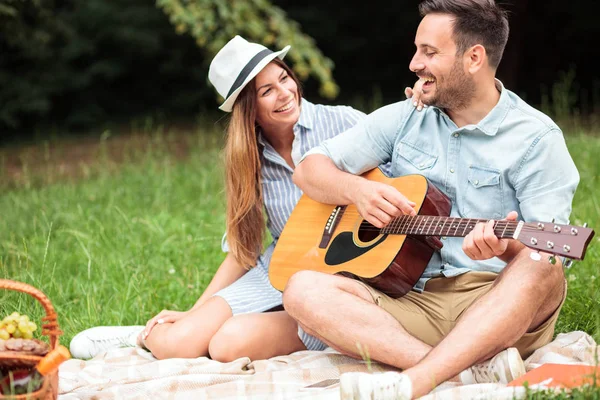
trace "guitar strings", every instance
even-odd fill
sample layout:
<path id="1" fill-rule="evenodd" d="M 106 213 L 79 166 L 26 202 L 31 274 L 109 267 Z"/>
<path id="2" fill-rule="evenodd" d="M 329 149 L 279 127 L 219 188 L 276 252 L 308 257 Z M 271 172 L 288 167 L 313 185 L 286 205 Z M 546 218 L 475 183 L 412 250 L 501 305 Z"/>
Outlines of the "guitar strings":
<path id="1" fill-rule="evenodd" d="M 474 221 L 469 222 L 449 223 L 444 223 L 441 218 L 438 222 L 427 219 L 420 219 L 420 222 L 404 221 L 401 223 L 392 222 L 383 228 L 378 228 L 365 221 L 362 222 L 359 229 L 366 232 L 395 233 L 436 235 L 436 231 L 439 235 L 452 236 L 452 233 L 456 234 L 460 231 L 462 236 L 474 229 Z M 513 223 L 499 222 L 494 224 L 494 232 L 502 236 L 512 236 L 516 230 L 517 224 Z"/>
<path id="2" fill-rule="evenodd" d="M 367 221 L 363 219 L 360 225 L 359 230 L 366 232 L 395 233 L 394 231 L 403 230 L 407 230 L 406 234 L 417 234 L 423 231 L 427 232 L 432 231 L 431 235 L 436 235 L 435 232 L 439 230 L 439 235 L 451 236 L 450 231 L 455 233 L 462 229 L 466 233 L 467 229 L 474 230 L 474 225 L 480 222 L 487 223 L 490 219 L 468 218 L 420 215 L 412 216 L 403 215 L 393 220 L 383 228 L 378 228 Z M 513 236 L 517 229 L 519 221 L 494 220 L 494 232 L 498 231 L 504 235 Z M 557 231 L 545 231 L 541 230 L 537 227 L 537 223 L 524 223 L 521 228 L 521 232 L 526 233 L 540 233 L 549 232 L 555 235 L 573 235 L 567 230 Z M 355 210 L 345 210 L 343 216 L 358 217 L 363 217 Z"/>
<path id="3" fill-rule="evenodd" d="M 440 226 L 430 227 L 417 227 L 417 225 L 410 227 L 410 224 L 404 225 L 392 226 L 389 224 L 382 228 L 378 228 L 363 220 L 359 229 L 366 232 L 395 233 L 394 231 L 406 230 L 407 232 L 401 234 L 419 234 L 425 231 L 429 235 L 439 235 L 452 236 L 451 232 L 456 233 L 462 229 L 466 232 L 470 232 L 474 227 L 470 228 L 461 223 L 456 226 L 449 226 L 441 228 Z M 523 225 L 521 229 L 521 233 L 550 233 L 553 235 L 573 236 L 570 232 L 563 231 L 559 232 L 549 231 L 542 231 L 536 227 Z M 516 232 L 516 223 L 514 227 L 507 224 L 507 226 L 505 230 L 505 224 L 498 223 L 494 225 L 494 231 L 502 233 L 511 236 Z M 382 231 L 387 230 L 387 232 Z"/>

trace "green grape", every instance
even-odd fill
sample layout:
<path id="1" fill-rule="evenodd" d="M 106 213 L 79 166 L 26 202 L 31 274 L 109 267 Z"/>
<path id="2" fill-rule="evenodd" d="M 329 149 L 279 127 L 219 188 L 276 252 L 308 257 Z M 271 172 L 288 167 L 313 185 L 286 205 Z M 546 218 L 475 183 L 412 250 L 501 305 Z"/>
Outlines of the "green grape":
<path id="1" fill-rule="evenodd" d="M 0 339 L 2 339 L 6 336 L 11 337 L 29 339 L 33 338 L 33 332 L 37 329 L 37 325 L 31 321 L 28 315 L 22 315 L 18 312 L 14 312 L 6 316 L 0 322 Z"/>
<path id="2" fill-rule="evenodd" d="M 0 329 L 0 340 L 8 340 L 10 338 L 10 334 L 4 329 Z"/>

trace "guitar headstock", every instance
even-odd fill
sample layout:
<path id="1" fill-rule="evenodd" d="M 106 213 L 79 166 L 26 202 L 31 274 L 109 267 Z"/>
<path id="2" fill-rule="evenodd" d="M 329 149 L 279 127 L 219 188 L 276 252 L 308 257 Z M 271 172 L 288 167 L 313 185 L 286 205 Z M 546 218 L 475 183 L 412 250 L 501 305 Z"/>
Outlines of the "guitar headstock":
<path id="1" fill-rule="evenodd" d="M 577 260 L 583 260 L 588 245 L 595 234 L 594 230 L 585 226 L 578 226 L 557 224 L 548 222 L 531 222 L 524 223 L 516 239 L 520 241 L 529 248 L 554 254 Z"/>

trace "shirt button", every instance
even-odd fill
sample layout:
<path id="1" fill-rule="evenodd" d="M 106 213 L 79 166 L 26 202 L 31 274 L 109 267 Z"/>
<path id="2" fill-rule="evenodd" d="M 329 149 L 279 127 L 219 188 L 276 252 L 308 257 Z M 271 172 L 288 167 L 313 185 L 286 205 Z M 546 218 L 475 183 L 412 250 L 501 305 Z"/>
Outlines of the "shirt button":
<path id="1" fill-rule="evenodd" d="M 424 163 L 420 163 L 419 165 L 422 169 L 425 165 Z"/>
<path id="2" fill-rule="evenodd" d="M 444 236 L 440 239 L 445 240 L 448 238 Z"/>
<path id="3" fill-rule="evenodd" d="M 452 167 L 450 170 L 451 173 L 454 173 L 455 171 Z"/>
<path id="4" fill-rule="evenodd" d="M 455 138 L 459 136 L 459 134 L 458 133 L 454 133 L 453 135 Z"/>
<path id="5" fill-rule="evenodd" d="M 478 179 L 477 181 L 476 179 L 474 182 L 475 185 L 478 185 L 479 183 Z"/>

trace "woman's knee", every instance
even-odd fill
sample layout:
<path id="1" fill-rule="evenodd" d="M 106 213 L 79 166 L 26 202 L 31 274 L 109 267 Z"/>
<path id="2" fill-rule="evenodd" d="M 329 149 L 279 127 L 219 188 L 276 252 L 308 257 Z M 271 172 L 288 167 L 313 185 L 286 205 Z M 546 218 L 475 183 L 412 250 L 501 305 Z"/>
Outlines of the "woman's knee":
<path id="1" fill-rule="evenodd" d="M 185 345 L 191 342 L 191 338 L 195 337 L 197 332 L 185 325 L 179 326 L 176 324 L 170 324 L 162 330 L 159 335 L 152 336 L 152 332 L 145 341 L 145 345 L 152 353 L 154 357 L 160 360 L 172 358 L 195 358 L 206 355 L 206 346 L 197 345 L 193 346 Z"/>
<path id="2" fill-rule="evenodd" d="M 247 357 L 250 355 L 251 347 L 259 344 L 252 344 L 247 336 L 243 335 L 247 327 L 242 324 L 234 317 L 225 322 L 221 328 L 217 331 L 210 341 L 208 348 L 208 353 L 213 360 L 221 362 L 230 362 L 242 357 Z"/>

